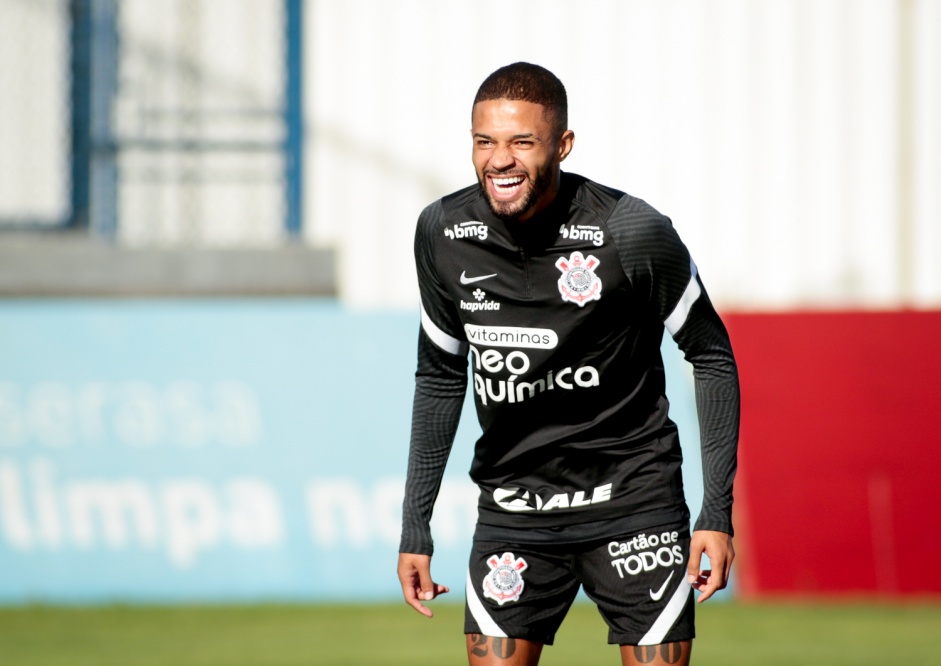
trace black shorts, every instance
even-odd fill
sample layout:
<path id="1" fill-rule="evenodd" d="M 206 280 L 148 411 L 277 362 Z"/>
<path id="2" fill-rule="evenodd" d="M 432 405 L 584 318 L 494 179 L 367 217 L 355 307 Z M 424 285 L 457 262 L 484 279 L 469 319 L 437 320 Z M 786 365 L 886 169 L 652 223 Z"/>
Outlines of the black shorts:
<path id="1" fill-rule="evenodd" d="M 695 635 L 693 592 L 686 575 L 690 539 L 688 523 L 683 522 L 649 529 L 600 541 L 577 544 L 524 544 L 475 540 L 471 553 L 466 590 L 465 633 L 517 638 L 552 645 L 555 634 L 581 586 L 598 607 L 609 628 L 609 644 L 652 645 L 692 639 Z"/>

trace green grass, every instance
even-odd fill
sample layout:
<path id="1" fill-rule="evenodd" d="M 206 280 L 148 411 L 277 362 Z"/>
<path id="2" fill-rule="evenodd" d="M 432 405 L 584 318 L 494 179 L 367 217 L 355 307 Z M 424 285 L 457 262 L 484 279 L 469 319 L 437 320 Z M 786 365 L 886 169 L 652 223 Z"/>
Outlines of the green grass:
<path id="1" fill-rule="evenodd" d="M 377 665 L 439 666 L 465 663 L 461 605 L 434 605 L 436 617 L 428 621 L 402 604 L 366 606 L 299 606 L 97 607 L 81 608 L 35 607 L 0 609 L 0 664 L 7 666 L 251 666 L 266 665 L 368 666 Z M 865 665 L 940 663 L 941 603 L 901 604 L 803 602 L 767 604 L 717 603 L 700 607 L 697 619 L 699 637 L 694 644 L 693 662 L 696 666 Z M 619 664 L 616 647 L 606 645 L 606 630 L 593 605 L 575 604 L 553 646 L 543 651 L 543 666 Z"/>

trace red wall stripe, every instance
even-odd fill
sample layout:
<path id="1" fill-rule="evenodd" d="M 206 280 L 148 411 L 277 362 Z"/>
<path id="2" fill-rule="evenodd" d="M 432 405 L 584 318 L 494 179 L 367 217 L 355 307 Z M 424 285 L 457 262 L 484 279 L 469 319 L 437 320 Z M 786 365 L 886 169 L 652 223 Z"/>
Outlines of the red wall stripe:
<path id="1" fill-rule="evenodd" d="M 902 311 L 764 314 L 726 313 L 724 317 L 731 335 L 742 381 L 743 405 L 739 472 L 736 485 L 737 559 L 737 590 L 743 595 L 804 593 L 857 593 L 887 595 L 941 594 L 941 576 L 931 575 L 941 551 L 941 312 Z"/>

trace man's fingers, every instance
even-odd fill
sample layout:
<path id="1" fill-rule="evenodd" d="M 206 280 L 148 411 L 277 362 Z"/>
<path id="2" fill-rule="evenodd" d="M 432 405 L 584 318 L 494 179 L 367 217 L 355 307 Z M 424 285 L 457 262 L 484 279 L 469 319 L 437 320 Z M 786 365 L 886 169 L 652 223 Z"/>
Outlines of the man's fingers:
<path id="1" fill-rule="evenodd" d="M 711 531 L 694 531 L 690 547 L 690 557 L 688 567 L 688 578 L 691 586 L 701 594 L 696 602 L 702 603 L 711 597 L 717 590 L 724 589 L 727 585 L 734 556 L 734 550 L 730 536 L 724 533 Z M 703 553 L 708 556 L 711 569 L 701 570 Z"/>
<path id="2" fill-rule="evenodd" d="M 721 561 L 725 559 L 717 555 L 714 559 L 709 558 L 714 568 L 700 571 L 693 581 L 693 575 L 690 576 L 692 587 L 701 593 L 696 602 L 701 603 L 707 600 L 717 591 L 726 587 L 728 580 L 728 576 L 730 569 L 730 562 Z"/>
<path id="3" fill-rule="evenodd" d="M 441 594 L 449 592 L 449 587 L 433 582 L 430 571 L 430 556 L 402 553 L 399 558 L 398 573 L 406 603 L 426 617 L 433 617 L 432 611 L 421 602 L 429 601 Z"/>
<path id="4" fill-rule="evenodd" d="M 437 583 L 433 583 L 433 588 L 430 596 L 426 596 L 426 600 L 431 600 L 442 594 L 449 592 L 449 588 L 446 586 Z"/>
<path id="5" fill-rule="evenodd" d="M 433 613 L 430 608 L 424 606 L 420 601 L 416 600 L 408 603 L 417 611 L 423 615 L 430 618 L 433 617 Z"/>
<path id="6" fill-rule="evenodd" d="M 449 592 L 449 587 L 440 584 L 433 583 L 430 590 L 425 590 L 423 589 L 419 591 L 419 597 L 424 600 L 429 601 L 434 599 L 440 595 Z"/>
<path id="7" fill-rule="evenodd" d="M 407 604 L 424 615 L 430 616 L 431 611 L 424 606 L 419 599 L 421 592 L 418 582 L 417 576 L 402 578 L 402 584 L 403 596 Z"/>
<path id="8" fill-rule="evenodd" d="M 716 578 L 713 574 L 713 570 L 705 570 L 698 575 L 695 582 L 691 583 L 693 588 L 701 593 L 696 602 L 701 603 L 710 598 L 719 587 L 716 582 Z"/>
<path id="9" fill-rule="evenodd" d="M 449 592 L 449 587 L 433 582 L 431 590 L 426 591 L 416 587 L 411 589 L 410 593 L 406 593 L 406 602 L 419 612 L 427 617 L 433 617 L 433 612 L 421 602 L 423 601 L 431 601 L 439 595 Z"/>
<path id="10" fill-rule="evenodd" d="M 434 599 L 438 596 L 445 593 L 449 592 L 449 588 L 446 586 L 437 583 L 433 583 L 433 589 L 429 592 L 425 592 L 425 600 L 429 601 Z"/>
<path id="11" fill-rule="evenodd" d="M 431 577 L 430 568 L 419 568 L 420 592 L 420 598 L 424 600 L 432 600 L 435 596 L 435 585 Z"/>
<path id="12" fill-rule="evenodd" d="M 423 615 L 430 617 L 432 616 L 432 611 L 423 605 L 419 598 L 421 591 L 418 586 L 411 582 L 403 582 L 403 595 L 407 604 Z"/>
<path id="13" fill-rule="evenodd" d="M 426 556 L 403 553 L 399 555 L 398 574 L 402 588 L 404 598 L 407 604 L 423 615 L 429 617 L 433 616 L 431 610 L 424 606 L 421 601 L 424 597 L 421 580 L 424 575 L 430 578 L 430 557 Z"/>
<path id="14" fill-rule="evenodd" d="M 688 563 L 688 579 L 691 584 L 695 584 L 700 576 L 700 570 L 702 551 L 701 549 L 691 545 L 690 557 Z"/>

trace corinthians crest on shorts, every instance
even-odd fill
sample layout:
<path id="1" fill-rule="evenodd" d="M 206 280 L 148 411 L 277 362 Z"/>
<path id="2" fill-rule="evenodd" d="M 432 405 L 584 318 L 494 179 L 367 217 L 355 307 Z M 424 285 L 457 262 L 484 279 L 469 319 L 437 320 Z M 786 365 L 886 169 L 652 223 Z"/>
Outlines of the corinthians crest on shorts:
<path id="1" fill-rule="evenodd" d="M 559 290 L 564 301 L 570 301 L 582 307 L 588 302 L 592 300 L 600 299 L 602 284 L 594 270 L 601 262 L 591 254 L 586 258 L 578 251 L 574 251 L 569 259 L 560 257 L 555 264 L 563 274 L 558 281 Z"/>
<path id="2" fill-rule="evenodd" d="M 495 555 L 488 558 L 487 563 L 492 570 L 483 578 L 483 595 L 497 601 L 501 606 L 506 602 L 519 600 L 524 587 L 524 582 L 521 574 L 528 566 L 523 558 L 517 558 L 510 552 L 506 552 L 499 558 Z"/>

